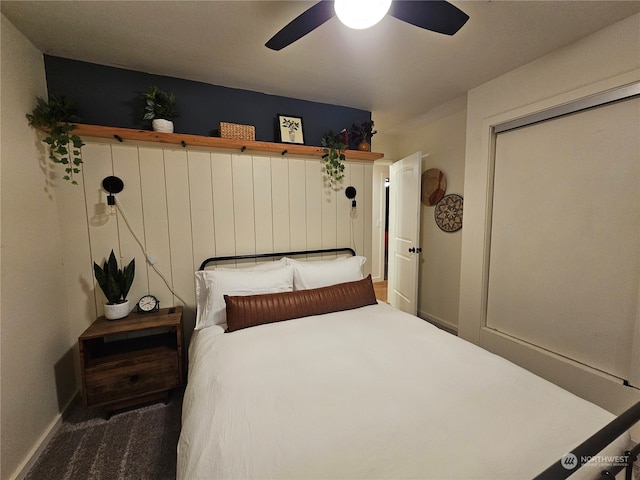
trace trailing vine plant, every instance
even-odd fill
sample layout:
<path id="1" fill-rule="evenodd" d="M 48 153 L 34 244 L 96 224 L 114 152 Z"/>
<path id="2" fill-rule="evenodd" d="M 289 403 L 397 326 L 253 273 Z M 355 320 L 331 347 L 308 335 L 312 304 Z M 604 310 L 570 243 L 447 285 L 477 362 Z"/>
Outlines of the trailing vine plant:
<path id="1" fill-rule="evenodd" d="M 344 152 L 347 148 L 342 139 L 341 135 L 330 130 L 330 131 L 323 135 L 321 142 L 321 146 L 324 147 L 324 153 L 322 158 L 324 163 L 326 173 L 329 178 L 330 187 L 334 187 L 336 183 L 340 182 L 344 177 L 344 171 L 345 167 L 344 163 L 346 159 Z"/>
<path id="2" fill-rule="evenodd" d="M 48 145 L 49 159 L 56 164 L 63 164 L 65 173 L 64 178 L 76 186 L 78 182 L 73 177 L 79 173 L 83 162 L 81 148 L 84 144 L 79 136 L 72 131 L 78 126 L 72 123 L 78 120 L 76 108 L 72 99 L 63 95 L 51 95 L 48 102 L 38 96 L 36 106 L 31 113 L 26 115 L 30 126 L 43 130 L 47 134 L 43 141 Z"/>

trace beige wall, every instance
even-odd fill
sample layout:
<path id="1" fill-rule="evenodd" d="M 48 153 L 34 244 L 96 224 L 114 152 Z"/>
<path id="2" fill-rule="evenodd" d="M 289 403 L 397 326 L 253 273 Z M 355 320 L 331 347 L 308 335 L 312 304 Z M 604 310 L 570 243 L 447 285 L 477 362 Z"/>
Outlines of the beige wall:
<path id="1" fill-rule="evenodd" d="M 434 221 L 434 208 L 421 204 L 421 224 L 420 245 L 423 250 L 420 258 L 418 312 L 419 316 L 452 330 L 457 330 L 458 319 L 460 258 L 462 231 L 447 233 L 441 230 Z M 399 157 L 403 158 L 420 150 L 423 154 L 422 168 L 423 172 L 430 168 L 437 168 L 444 172 L 447 183 L 446 194 L 456 193 L 464 197 L 464 173 L 466 114 L 465 102 L 458 101 L 453 109 L 442 110 L 442 116 L 426 117 L 422 125 L 405 129 L 399 135 Z"/>
<path id="2" fill-rule="evenodd" d="M 47 180 L 47 172 L 41 163 L 41 145 L 35 133 L 27 124 L 25 116 L 35 105 L 36 96 L 46 96 L 45 72 L 42 54 L 2 15 L 1 34 L 1 160 L 2 164 L 1 187 L 2 196 L 1 227 L 1 345 L 1 479 L 11 478 L 20 468 L 57 420 L 59 414 L 76 391 L 72 351 L 75 341 L 75 332 L 70 331 L 64 285 L 61 281 L 64 277 L 61 250 L 61 239 L 56 202 L 56 191 Z"/>
<path id="3" fill-rule="evenodd" d="M 621 386 L 621 382 L 499 335 L 484 327 L 483 321 L 486 295 L 486 275 L 488 239 L 488 196 L 490 184 L 490 126 L 494 124 L 640 80 L 640 15 L 635 15 L 542 58 L 491 81 L 469 92 L 468 99 L 465 175 L 465 205 L 462 247 L 459 329 L 461 336 L 500 354 L 578 394 L 617 413 L 639 396 L 636 390 Z M 613 163 L 607 167 L 615 168 Z"/>
<path id="4" fill-rule="evenodd" d="M 394 133 L 375 135 L 372 142 L 373 150 L 385 153 L 384 161 L 391 163 L 418 151 L 423 152 L 422 171 L 436 167 L 445 173 L 447 181 L 447 193 L 455 193 L 464 197 L 464 171 L 466 124 L 466 95 L 446 103 L 407 124 L 394 129 Z M 459 300 L 459 282 L 462 232 L 446 233 L 439 229 L 435 223 L 433 215 L 434 207 L 428 207 L 421 204 L 421 226 L 420 245 L 423 249 L 420 260 L 419 270 L 418 315 L 450 330 L 457 331 Z M 378 232 L 374 227 L 374 243 Z"/>

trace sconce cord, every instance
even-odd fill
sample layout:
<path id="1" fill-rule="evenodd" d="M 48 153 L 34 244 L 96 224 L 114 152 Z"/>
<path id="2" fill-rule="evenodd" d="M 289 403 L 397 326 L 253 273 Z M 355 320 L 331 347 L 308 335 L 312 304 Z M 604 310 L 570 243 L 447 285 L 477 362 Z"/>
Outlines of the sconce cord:
<path id="1" fill-rule="evenodd" d="M 357 254 L 357 248 L 355 242 L 354 230 L 355 228 L 355 218 L 351 218 L 351 244 L 352 248 L 356 251 Z"/>
<path id="2" fill-rule="evenodd" d="M 182 302 L 185 307 L 187 307 L 187 303 L 170 283 L 166 277 L 156 265 L 155 259 L 148 254 L 142 242 L 137 235 L 131 225 L 118 199 L 116 200 L 115 205 L 132 235 L 140 247 L 148 263 L 161 278 L 172 293 Z"/>

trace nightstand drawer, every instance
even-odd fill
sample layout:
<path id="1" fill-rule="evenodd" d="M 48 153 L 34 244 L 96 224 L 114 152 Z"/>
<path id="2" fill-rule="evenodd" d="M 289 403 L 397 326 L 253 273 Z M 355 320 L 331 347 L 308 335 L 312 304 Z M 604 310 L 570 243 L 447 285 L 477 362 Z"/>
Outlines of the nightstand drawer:
<path id="1" fill-rule="evenodd" d="M 175 387 L 180 384 L 178 357 L 175 352 L 167 352 L 122 359 L 112 362 L 108 362 L 85 369 L 86 400 L 88 405 L 96 405 L 110 402 L 127 397 L 133 397 L 157 391 L 167 390 Z"/>

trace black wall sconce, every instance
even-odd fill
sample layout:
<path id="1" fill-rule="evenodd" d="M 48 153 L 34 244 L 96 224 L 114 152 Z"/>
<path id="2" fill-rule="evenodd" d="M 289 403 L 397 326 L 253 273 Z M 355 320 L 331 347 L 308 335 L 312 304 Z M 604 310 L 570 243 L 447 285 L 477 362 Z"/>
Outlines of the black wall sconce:
<path id="1" fill-rule="evenodd" d="M 352 204 L 350 216 L 354 219 L 358 217 L 357 216 L 356 199 L 355 198 L 357 193 L 355 187 L 351 186 L 350 186 L 345 189 L 345 193 L 346 197 L 352 201 L 351 206 Z"/>
<path id="2" fill-rule="evenodd" d="M 104 190 L 108 193 L 107 198 L 107 213 L 110 215 L 114 215 L 116 212 L 115 198 L 114 194 L 120 193 L 123 189 L 124 185 L 123 181 L 119 178 L 115 176 L 109 176 L 102 180 L 102 186 Z"/>

